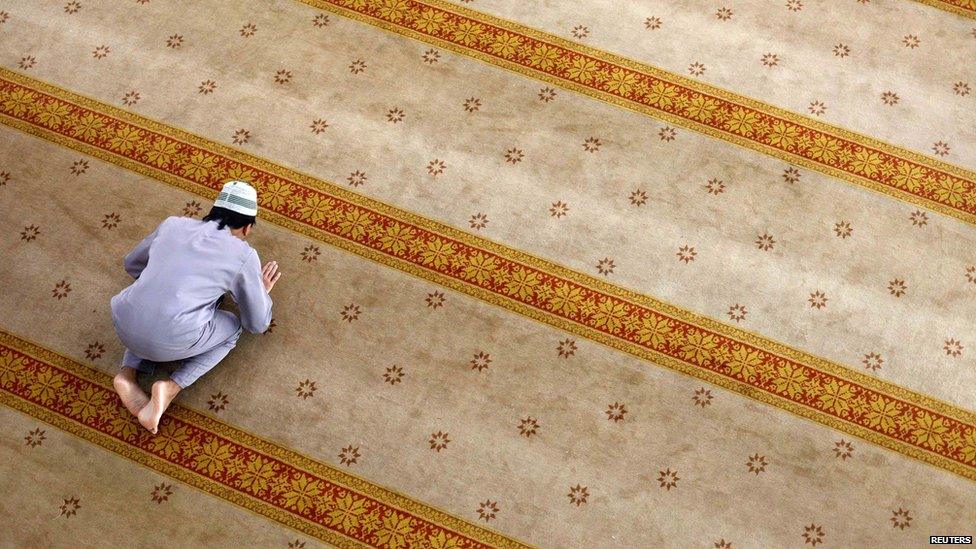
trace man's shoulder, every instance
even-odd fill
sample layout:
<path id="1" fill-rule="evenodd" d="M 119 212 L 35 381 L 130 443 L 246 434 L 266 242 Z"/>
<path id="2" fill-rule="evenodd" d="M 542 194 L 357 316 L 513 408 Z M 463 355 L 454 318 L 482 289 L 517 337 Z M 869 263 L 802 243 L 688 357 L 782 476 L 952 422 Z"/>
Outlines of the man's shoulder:
<path id="1" fill-rule="evenodd" d="M 179 216 L 170 216 L 164 219 L 160 226 L 182 226 L 193 224 L 199 224 L 200 221 L 192 218 Z"/>

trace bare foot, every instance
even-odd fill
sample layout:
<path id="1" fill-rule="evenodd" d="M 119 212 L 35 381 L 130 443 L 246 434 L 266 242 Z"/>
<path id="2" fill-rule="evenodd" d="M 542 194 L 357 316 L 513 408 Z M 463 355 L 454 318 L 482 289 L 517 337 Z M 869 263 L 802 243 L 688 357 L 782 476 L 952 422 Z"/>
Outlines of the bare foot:
<path id="1" fill-rule="evenodd" d="M 142 390 L 139 386 L 136 380 L 137 371 L 132 368 L 125 367 L 113 378 L 113 384 L 117 393 L 125 406 L 132 414 L 137 416 L 142 408 L 149 402 L 149 398 Z"/>
<path id="2" fill-rule="evenodd" d="M 180 386 L 171 380 L 162 380 L 154 383 L 151 389 L 152 397 L 148 404 L 140 410 L 137 417 L 141 425 L 154 434 L 158 433 L 158 425 L 161 417 L 177 394 L 181 390 Z"/>

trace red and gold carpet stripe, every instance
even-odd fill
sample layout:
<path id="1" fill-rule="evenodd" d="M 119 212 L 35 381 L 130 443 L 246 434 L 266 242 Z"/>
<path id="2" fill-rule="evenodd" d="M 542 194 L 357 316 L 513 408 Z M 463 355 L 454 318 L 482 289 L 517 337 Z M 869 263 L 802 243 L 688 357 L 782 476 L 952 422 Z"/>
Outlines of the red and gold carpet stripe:
<path id="1" fill-rule="evenodd" d="M 918 2 L 972 19 L 976 19 L 976 0 L 914 0 Z"/>
<path id="2" fill-rule="evenodd" d="M 109 376 L 0 330 L 0 402 L 150 468 L 311 536 L 341 547 L 378 547 L 394 549 L 409 547 L 446 548 L 529 547 L 517 541 L 453 516 L 302 455 L 176 404 L 163 419 L 158 435 L 153 436 L 140 426 L 114 393 Z"/>
<path id="3" fill-rule="evenodd" d="M 727 141 L 857 184 L 892 197 L 976 224 L 976 173 L 915 152 L 886 143 L 647 65 L 515 23 L 439 0 L 299 0 L 304 3 L 414 39 L 449 50 Z"/>
<path id="4" fill-rule="evenodd" d="M 976 480 L 976 414 L 753 334 L 715 321 L 506 246 L 439 223 L 186 132 L 0 68 L 0 122 L 212 199 L 225 180 L 247 179 L 258 187 L 262 217 L 296 232 L 576 334 L 583 336 L 968 477 Z"/>

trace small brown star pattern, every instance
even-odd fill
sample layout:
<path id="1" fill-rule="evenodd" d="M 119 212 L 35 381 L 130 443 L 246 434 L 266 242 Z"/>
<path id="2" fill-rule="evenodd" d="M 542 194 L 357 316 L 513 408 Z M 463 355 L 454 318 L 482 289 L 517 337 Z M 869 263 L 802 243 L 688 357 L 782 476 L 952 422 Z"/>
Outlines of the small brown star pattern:
<path id="1" fill-rule="evenodd" d="M 806 544 L 809 544 L 815 546 L 823 541 L 825 534 L 822 526 L 811 523 L 809 526 L 805 527 L 802 536 Z"/>
<path id="2" fill-rule="evenodd" d="M 122 101 L 124 105 L 128 106 L 132 106 L 138 103 L 141 98 L 141 96 L 138 92 L 133 90 L 123 95 Z"/>
<path id="3" fill-rule="evenodd" d="M 104 214 L 102 221 L 102 227 L 109 230 L 116 228 L 121 221 L 120 215 L 114 212 L 108 214 Z"/>
<path id="4" fill-rule="evenodd" d="M 306 401 L 309 397 L 312 397 L 317 389 L 316 382 L 308 379 L 300 382 L 296 388 L 297 396 Z"/>
<path id="5" fill-rule="evenodd" d="M 329 24 L 330 20 L 329 16 L 326 14 L 318 14 L 313 18 L 312 23 L 314 27 L 320 28 L 324 28 Z"/>
<path id="6" fill-rule="evenodd" d="M 663 22 L 661 18 L 654 16 L 656 17 L 649 17 L 645 19 L 644 23 L 646 30 L 656 30 L 662 27 Z"/>
<path id="7" fill-rule="evenodd" d="M 28 242 L 35 240 L 40 234 L 40 228 L 34 224 L 27 226 L 20 232 L 21 240 Z"/>
<path id="8" fill-rule="evenodd" d="M 506 150 L 504 156 L 507 163 L 516 164 L 522 161 L 524 157 L 524 154 L 522 150 L 513 147 L 513 148 Z"/>
<path id="9" fill-rule="evenodd" d="M 193 217 L 199 215 L 202 211 L 202 205 L 197 201 L 191 201 L 186 203 L 183 209 L 183 215 L 187 217 Z"/>
<path id="10" fill-rule="evenodd" d="M 439 291 L 435 291 L 431 293 L 428 293 L 425 299 L 428 308 L 436 309 L 444 305 L 445 301 L 446 301 L 444 293 Z"/>
<path id="11" fill-rule="evenodd" d="M 216 82 L 213 80 L 204 80 L 198 87 L 198 93 L 203 95 L 207 95 L 213 93 L 217 86 Z"/>
<path id="12" fill-rule="evenodd" d="M 360 456 L 359 447 L 355 447 L 350 444 L 349 446 L 342 448 L 338 456 L 341 464 L 347 466 L 355 464 Z"/>
<path id="13" fill-rule="evenodd" d="M 552 204 L 549 210 L 551 216 L 556 218 L 560 218 L 566 215 L 569 210 L 569 206 L 565 203 L 561 201 L 557 201 Z"/>
<path id="14" fill-rule="evenodd" d="M 686 245 L 679 248 L 676 254 L 679 260 L 687 264 L 693 261 L 697 255 L 695 248 L 691 246 Z"/>
<path id="15" fill-rule="evenodd" d="M 307 245 L 300 254 L 302 261 L 312 263 L 316 261 L 321 253 L 318 246 L 312 245 Z"/>
<path id="16" fill-rule="evenodd" d="M 904 280 L 898 279 L 897 278 L 890 281 L 888 287 L 890 294 L 896 297 L 900 297 L 906 294 L 907 289 L 907 285 Z"/>
<path id="17" fill-rule="evenodd" d="M 445 449 L 451 441 L 449 437 L 449 434 L 438 430 L 436 433 L 432 433 L 429 440 L 430 449 L 439 453 L 440 451 Z"/>
<path id="18" fill-rule="evenodd" d="M 564 358 L 568 358 L 574 355 L 577 348 L 575 341 L 570 339 L 566 339 L 559 342 L 557 348 L 557 352 L 559 357 Z"/>
<path id="19" fill-rule="evenodd" d="M 767 251 L 772 250 L 776 242 L 772 236 L 767 233 L 763 233 L 762 235 L 757 236 L 755 243 L 758 248 L 763 251 Z"/>
<path id="20" fill-rule="evenodd" d="M 239 145 L 247 143 L 251 136 L 250 132 L 247 130 L 242 128 L 237 130 L 236 130 L 232 137 L 233 143 Z"/>
<path id="21" fill-rule="evenodd" d="M 798 169 L 794 167 L 787 167 L 782 175 L 783 179 L 788 183 L 792 184 L 797 183 L 800 179 L 801 175 Z"/>
<path id="22" fill-rule="evenodd" d="M 669 468 L 663 471 L 659 471 L 659 475 L 657 479 L 660 484 L 660 487 L 668 491 L 671 489 L 676 487 L 678 482 L 680 479 L 677 474 L 677 471 L 673 471 Z"/>
<path id="23" fill-rule="evenodd" d="M 59 507 L 60 511 L 59 517 L 60 516 L 67 518 L 76 515 L 78 510 L 81 507 L 79 498 L 75 497 L 72 497 L 63 499 L 63 504 Z"/>
<path id="24" fill-rule="evenodd" d="M 389 110 L 386 115 L 387 120 L 395 124 L 404 120 L 405 116 L 405 112 L 401 109 L 396 107 Z"/>
<path id="25" fill-rule="evenodd" d="M 544 103 L 550 102 L 555 99 L 557 93 L 555 89 L 548 87 L 543 87 L 538 93 L 538 99 Z"/>
<path id="26" fill-rule="evenodd" d="M 487 499 L 485 502 L 481 502 L 477 511 L 479 518 L 487 522 L 495 518 L 499 511 L 497 503 Z"/>
<path id="27" fill-rule="evenodd" d="M 66 297 L 72 291 L 70 284 L 65 280 L 61 280 L 63 281 L 58 282 L 52 290 L 52 297 L 60 300 Z"/>
<path id="28" fill-rule="evenodd" d="M 571 504 L 575 504 L 578 507 L 586 503 L 589 496 L 588 488 L 577 483 L 575 487 L 571 486 L 570 491 L 567 495 Z"/>
<path id="29" fill-rule="evenodd" d="M 711 404 L 714 397 L 713 396 L 710 390 L 702 387 L 694 391 L 692 398 L 694 404 L 703 408 L 704 408 Z"/>
<path id="30" fill-rule="evenodd" d="M 945 340 L 943 348 L 948 356 L 955 357 L 959 357 L 962 353 L 964 348 L 961 341 L 951 338 Z"/>
<path id="31" fill-rule="evenodd" d="M 480 99 L 473 97 L 464 100 L 463 107 L 466 112 L 471 113 L 477 112 L 480 109 L 481 103 Z"/>
<path id="32" fill-rule="evenodd" d="M 774 67 L 778 65 L 780 60 L 778 55 L 773 53 L 765 53 L 761 59 L 761 63 L 765 66 L 769 68 Z"/>
<path id="33" fill-rule="evenodd" d="M 366 183 L 368 178 L 366 173 L 358 170 L 353 172 L 347 177 L 347 181 L 350 186 L 359 188 L 358 187 Z"/>
<path id="34" fill-rule="evenodd" d="M 520 435 L 528 438 L 536 434 L 540 427 L 537 419 L 528 416 L 525 418 L 520 420 L 519 426 L 518 426 Z"/>
<path id="35" fill-rule="evenodd" d="M 824 293 L 818 290 L 811 293 L 808 300 L 811 307 L 819 310 L 825 307 L 827 303 L 828 299 Z"/>
<path id="36" fill-rule="evenodd" d="M 872 351 L 871 353 L 865 354 L 862 361 L 866 368 L 872 371 L 876 371 L 880 369 L 883 365 L 884 361 L 881 355 Z"/>
<path id="37" fill-rule="evenodd" d="M 909 218 L 913 225 L 913 226 L 918 227 L 925 226 L 928 221 L 928 217 L 927 213 L 920 210 L 916 210 L 910 214 Z"/>
<path id="38" fill-rule="evenodd" d="M 971 283 L 976 284 L 976 265 L 973 265 L 966 268 L 965 272 L 965 276 L 968 282 Z"/>
<path id="39" fill-rule="evenodd" d="M 598 262 L 596 267 L 599 274 L 606 275 L 612 274 L 614 270 L 615 266 L 614 261 L 609 258 L 604 258 Z"/>
<path id="40" fill-rule="evenodd" d="M 739 304 L 735 304 L 730 306 L 727 314 L 732 321 L 739 322 L 745 319 L 748 313 L 747 308 L 743 305 Z"/>
<path id="41" fill-rule="evenodd" d="M 492 360 L 489 354 L 479 350 L 469 362 L 471 369 L 481 372 L 489 368 Z"/>
<path id="42" fill-rule="evenodd" d="M 87 359 L 93 361 L 99 358 L 105 353 L 105 347 L 101 342 L 95 341 L 88 345 L 85 351 L 85 355 Z"/>
<path id="43" fill-rule="evenodd" d="M 25 438 L 26 445 L 32 448 L 34 448 L 42 445 L 44 440 L 46 439 L 45 431 L 39 428 L 29 431 Z"/>
<path id="44" fill-rule="evenodd" d="M 405 374 L 402 367 L 395 365 L 386 368 L 383 377 L 385 382 L 391 385 L 396 385 L 401 382 Z"/>
<path id="45" fill-rule="evenodd" d="M 628 411 L 626 410 L 625 405 L 618 402 L 614 402 L 613 404 L 610 404 L 605 412 L 609 421 L 618 422 L 623 420 Z"/>
<path id="46" fill-rule="evenodd" d="M 208 405 L 210 410 L 215 412 L 219 412 L 225 409 L 225 408 L 229 402 L 228 396 L 222 393 L 222 391 L 210 396 L 210 398 L 208 401 Z"/>
<path id="47" fill-rule="evenodd" d="M 288 70 L 284 69 L 280 69 L 274 74 L 274 79 L 275 83 L 280 84 L 286 84 L 290 82 L 293 76 L 292 72 Z"/>
<path id="48" fill-rule="evenodd" d="M 629 199 L 631 204 L 635 206 L 641 206 L 647 203 L 648 197 L 647 193 L 644 190 L 638 189 L 630 193 Z"/>
<path id="49" fill-rule="evenodd" d="M 851 236 L 853 232 L 853 229 L 850 222 L 844 221 L 840 221 L 835 224 L 834 229 L 835 235 L 841 238 L 845 239 Z"/>
<path id="50" fill-rule="evenodd" d="M 723 181 L 716 178 L 713 178 L 708 181 L 704 187 L 709 194 L 718 195 L 723 193 L 726 187 Z"/>
<path id="51" fill-rule="evenodd" d="M 833 450 L 837 458 L 843 461 L 853 456 L 854 450 L 853 444 L 842 439 L 835 443 Z"/>
<path id="52" fill-rule="evenodd" d="M 72 165 L 70 169 L 71 173 L 76 176 L 84 174 L 88 170 L 89 166 L 89 162 L 86 160 L 76 160 Z"/>
<path id="53" fill-rule="evenodd" d="M 892 511 L 892 516 L 890 519 L 893 527 L 902 530 L 909 527 L 912 519 L 910 511 L 899 507 L 900 509 Z"/>
<path id="54" fill-rule="evenodd" d="M 750 473 L 754 473 L 758 476 L 761 472 L 765 472 L 768 462 L 765 456 L 756 453 L 748 458 L 746 465 Z"/>
<path id="55" fill-rule="evenodd" d="M 362 59 L 357 59 L 350 64 L 348 68 L 352 74 L 359 74 L 365 71 L 367 64 Z"/>
<path id="56" fill-rule="evenodd" d="M 360 306 L 354 303 L 350 303 L 349 305 L 344 306 L 341 312 L 341 316 L 344 321 L 351 323 L 359 318 L 361 311 Z"/>
<path id="57" fill-rule="evenodd" d="M 435 158 L 429 162 L 426 169 L 429 175 L 436 176 L 442 174 L 445 170 L 447 166 L 445 162 L 439 159 Z"/>
<path id="58" fill-rule="evenodd" d="M 165 483 L 159 483 L 161 484 L 155 485 L 150 495 L 153 502 L 160 504 L 168 500 L 173 493 L 173 486 Z"/>

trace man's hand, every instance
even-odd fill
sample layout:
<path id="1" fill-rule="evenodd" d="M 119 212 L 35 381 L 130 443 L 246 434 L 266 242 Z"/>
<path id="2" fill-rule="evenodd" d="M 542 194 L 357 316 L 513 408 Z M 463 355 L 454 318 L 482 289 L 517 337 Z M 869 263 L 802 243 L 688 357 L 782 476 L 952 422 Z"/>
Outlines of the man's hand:
<path id="1" fill-rule="evenodd" d="M 262 281 L 267 292 L 270 292 L 275 284 L 281 276 L 281 272 L 278 271 L 278 264 L 274 261 L 270 261 L 263 267 L 262 274 Z"/>

